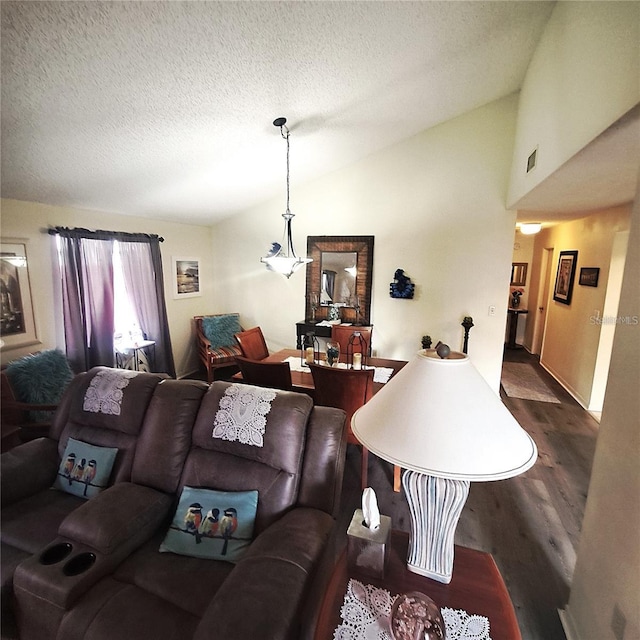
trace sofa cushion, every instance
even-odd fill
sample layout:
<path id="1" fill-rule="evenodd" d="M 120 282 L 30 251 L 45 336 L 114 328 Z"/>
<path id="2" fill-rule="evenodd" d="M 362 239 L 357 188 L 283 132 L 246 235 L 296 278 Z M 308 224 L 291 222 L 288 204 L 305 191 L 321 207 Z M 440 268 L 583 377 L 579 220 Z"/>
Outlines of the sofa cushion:
<path id="1" fill-rule="evenodd" d="M 210 490 L 185 486 L 183 490 L 171 525 L 160 548 L 160 552 L 170 552 L 194 557 L 224 560 L 230 562 L 237 562 L 252 541 L 258 498 L 258 491 L 228 492 Z"/>
<path id="2" fill-rule="evenodd" d="M 69 438 L 53 486 L 62 491 L 87 499 L 91 498 L 104 490 L 107 486 L 118 450 L 111 447 L 99 447 Z"/>
<path id="3" fill-rule="evenodd" d="M 204 334 L 210 342 L 213 349 L 215 349 L 236 344 L 234 334 L 242 330 L 240 325 L 239 314 L 226 314 L 217 316 L 204 316 L 202 320 L 202 325 Z"/>

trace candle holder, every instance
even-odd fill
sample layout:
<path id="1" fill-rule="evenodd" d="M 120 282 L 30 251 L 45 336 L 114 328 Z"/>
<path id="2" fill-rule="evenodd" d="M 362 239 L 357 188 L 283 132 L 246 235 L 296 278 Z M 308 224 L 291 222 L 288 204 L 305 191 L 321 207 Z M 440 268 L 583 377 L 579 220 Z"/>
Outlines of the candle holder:
<path id="1" fill-rule="evenodd" d="M 366 355 L 368 351 L 368 347 L 365 339 L 359 331 L 354 331 L 350 337 L 347 346 L 347 367 L 351 369 L 360 370 L 366 365 Z"/>
<path id="2" fill-rule="evenodd" d="M 318 363 L 320 359 L 319 356 L 319 343 L 314 332 L 307 332 L 303 337 L 301 347 L 301 365 L 306 367 L 310 363 Z"/>

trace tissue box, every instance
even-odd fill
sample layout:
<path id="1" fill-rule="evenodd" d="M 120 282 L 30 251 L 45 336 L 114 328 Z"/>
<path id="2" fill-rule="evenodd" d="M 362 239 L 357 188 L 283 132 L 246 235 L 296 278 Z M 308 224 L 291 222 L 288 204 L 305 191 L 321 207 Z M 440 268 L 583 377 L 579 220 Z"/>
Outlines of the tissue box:
<path id="1" fill-rule="evenodd" d="M 388 553 L 391 527 L 391 517 L 381 515 L 378 529 L 370 531 L 363 522 L 364 519 L 362 509 L 356 509 L 347 531 L 347 556 L 349 569 L 355 572 L 375 578 L 384 579 L 385 566 Z"/>

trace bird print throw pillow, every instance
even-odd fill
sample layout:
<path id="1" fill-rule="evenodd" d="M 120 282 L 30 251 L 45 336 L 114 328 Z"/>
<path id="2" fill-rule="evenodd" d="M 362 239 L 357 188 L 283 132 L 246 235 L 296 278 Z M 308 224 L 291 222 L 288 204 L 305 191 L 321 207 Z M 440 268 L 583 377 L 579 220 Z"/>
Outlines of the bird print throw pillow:
<path id="1" fill-rule="evenodd" d="M 100 447 L 70 438 L 69 437 L 53 487 L 82 498 L 88 499 L 96 495 L 107 487 L 118 448 Z"/>
<path id="2" fill-rule="evenodd" d="M 171 525 L 160 547 L 160 552 L 170 552 L 194 557 L 223 560 L 236 563 L 252 541 L 259 491 L 227 492 L 185 486 L 183 490 Z"/>

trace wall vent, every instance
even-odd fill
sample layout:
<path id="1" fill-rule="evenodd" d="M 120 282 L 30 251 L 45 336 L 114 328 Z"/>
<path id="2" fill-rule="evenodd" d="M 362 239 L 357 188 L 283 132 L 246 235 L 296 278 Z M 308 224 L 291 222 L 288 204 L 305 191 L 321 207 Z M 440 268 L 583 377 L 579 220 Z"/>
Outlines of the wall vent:
<path id="1" fill-rule="evenodd" d="M 534 169 L 536 165 L 537 153 L 537 147 L 533 151 L 528 157 L 527 162 L 527 167 L 526 172 L 528 173 Z"/>

